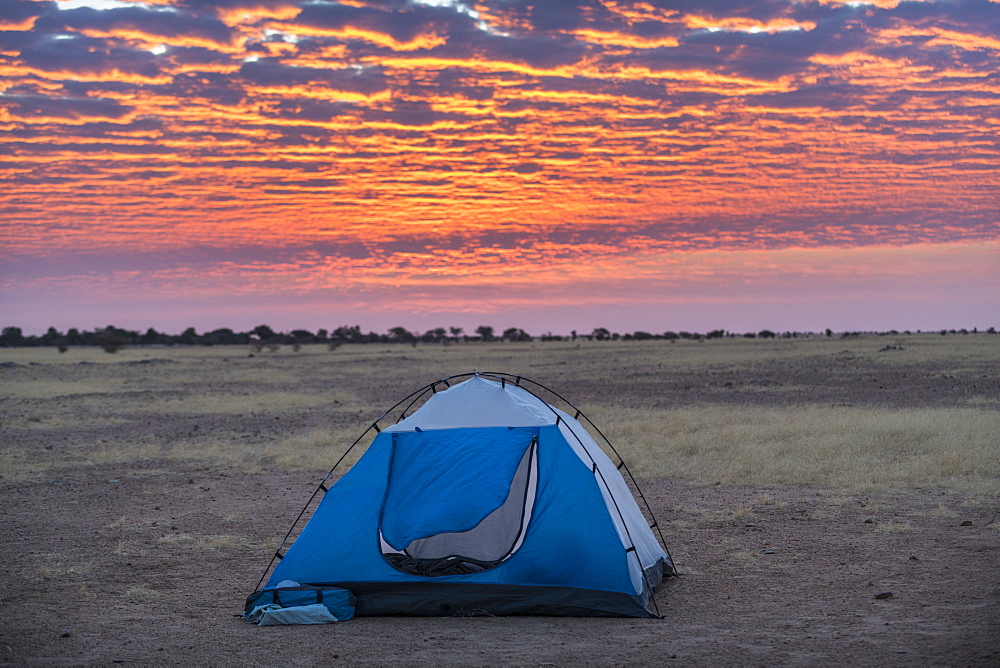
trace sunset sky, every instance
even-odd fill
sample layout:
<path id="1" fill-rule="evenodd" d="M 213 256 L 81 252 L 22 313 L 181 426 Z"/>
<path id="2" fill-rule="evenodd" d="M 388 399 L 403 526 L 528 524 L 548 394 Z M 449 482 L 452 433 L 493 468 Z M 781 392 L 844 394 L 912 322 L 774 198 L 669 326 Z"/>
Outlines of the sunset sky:
<path id="1" fill-rule="evenodd" d="M 365 330 L 489 325 L 530 331 L 700 331 L 926 329 L 1000 326 L 1000 2 L 626 0 L 348 0 L 324 3 L 278 0 L 0 1 L 0 324 L 39 334 L 48 328 L 247 329 L 264 322 L 279 330 L 360 325 Z"/>

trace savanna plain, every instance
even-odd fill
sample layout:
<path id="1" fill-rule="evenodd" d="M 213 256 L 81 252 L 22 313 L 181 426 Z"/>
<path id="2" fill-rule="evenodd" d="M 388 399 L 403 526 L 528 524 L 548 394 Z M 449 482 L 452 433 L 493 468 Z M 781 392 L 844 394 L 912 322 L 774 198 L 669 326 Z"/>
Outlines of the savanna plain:
<path id="1" fill-rule="evenodd" d="M 1000 335 L 974 334 L 615 342 L 581 341 L 403 346 L 363 345 L 289 347 L 254 353 L 243 347 L 127 348 L 111 355 L 96 349 L 0 349 L 0 526 L 5 562 L 0 574 L 0 661 L 6 664 L 402 664 L 1000 665 Z M 475 369 L 516 373 L 553 389 L 580 407 L 611 440 L 639 481 L 681 575 L 664 581 L 655 592 L 660 619 L 518 617 L 432 618 L 364 618 L 323 626 L 257 628 L 237 616 L 282 537 L 323 476 L 357 436 L 397 400 L 431 381 Z"/>

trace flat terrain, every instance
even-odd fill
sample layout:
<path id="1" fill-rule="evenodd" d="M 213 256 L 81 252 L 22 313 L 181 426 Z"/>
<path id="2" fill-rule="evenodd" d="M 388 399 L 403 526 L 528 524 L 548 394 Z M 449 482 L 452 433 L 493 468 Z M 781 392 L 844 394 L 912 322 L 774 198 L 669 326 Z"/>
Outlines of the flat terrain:
<path id="1" fill-rule="evenodd" d="M 0 531 L 7 549 L 0 579 L 0 661 L 9 664 L 245 664 L 388 663 L 481 664 L 998 665 L 1000 653 L 1000 336 L 976 335 L 808 339 L 552 343 L 312 347 L 254 354 L 243 348 L 131 348 L 112 355 L 95 350 L 0 349 Z M 429 381 L 474 369 L 519 373 L 552 388 L 584 409 L 624 454 L 650 503 L 682 575 L 662 582 L 656 597 L 662 620 L 548 618 L 366 618 L 320 627 L 256 628 L 237 617 L 280 539 L 322 476 L 350 443 L 390 405 Z"/>

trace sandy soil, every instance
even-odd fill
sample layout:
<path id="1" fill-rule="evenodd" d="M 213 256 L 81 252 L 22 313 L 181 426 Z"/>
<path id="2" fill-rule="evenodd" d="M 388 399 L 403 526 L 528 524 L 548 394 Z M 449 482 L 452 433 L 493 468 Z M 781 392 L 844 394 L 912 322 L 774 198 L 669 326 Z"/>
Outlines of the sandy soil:
<path id="1" fill-rule="evenodd" d="M 326 627 L 256 628 L 236 617 L 265 564 L 259 537 L 280 532 L 313 485 L 314 475 L 271 473 L 256 475 L 204 469 L 152 471 L 116 466 L 104 471 L 64 471 L 58 481 L 6 487 L 0 531 L 8 537 L 3 589 L 2 659 L 12 663 L 110 664 L 115 663 L 311 664 L 332 662 L 497 664 L 624 664 L 669 662 L 707 664 L 996 665 L 1000 660 L 1000 534 L 986 526 L 998 519 L 998 508 L 937 492 L 878 499 L 835 497 L 809 489 L 759 490 L 708 488 L 651 480 L 643 488 L 664 523 L 683 576 L 663 581 L 656 598 L 663 620 L 530 618 L 365 618 Z M 211 536 L 236 536 L 245 540 L 213 547 Z M 954 509 L 956 516 L 941 516 L 941 506 Z"/>
<path id="2" fill-rule="evenodd" d="M 1000 504 L 995 496 L 966 497 L 942 488 L 868 497 L 809 487 L 745 489 L 655 479 L 641 482 L 683 575 L 664 581 L 655 597 L 663 619 L 485 618 L 365 618 L 322 627 L 256 628 L 238 616 L 276 544 L 324 472 L 293 472 L 146 455 L 137 461 L 55 465 L 32 477 L 0 479 L 0 527 L 6 558 L 0 577 L 0 661 L 6 664 L 314 664 L 319 663 L 506 664 L 887 665 L 999 665 L 1000 649 Z M 32 429 L 23 402 L 5 402 L 4 447 L 59 453 L 61 445 L 105 435 L 109 440 L 155 433 L 161 439 L 197 440 L 241 428 L 236 437 L 264 441 L 279 436 L 290 421 L 321 424 L 324 417 L 293 409 L 269 416 L 146 414 L 134 422 L 90 422 Z M 695 386 L 724 404 L 736 392 L 752 404 L 758 382 L 798 386 L 816 376 L 798 363 L 778 361 L 711 374 L 664 378 L 655 396 L 680 401 Z M 881 369 L 859 363 L 854 375 L 824 386 L 828 401 L 868 402 L 878 386 L 871 374 L 901 374 L 940 385 L 899 395 L 893 405 L 940 405 L 941 385 L 955 380 L 954 366 L 936 370 L 894 363 Z M 94 373 L 90 365 L 20 365 L 4 369 L 6 381 L 42 377 L 58 380 Z M 155 365 L 115 360 L 114 375 L 153 374 Z M 956 380 L 962 385 L 998 383 L 992 368 Z M 84 407 L 57 395 L 34 403 L 62 402 L 68 415 Z M 566 396 L 590 395 L 585 374 Z M 376 383 L 368 378 L 355 384 L 365 402 Z M 655 382 L 652 372 L 631 387 Z M 869 383 L 851 395 L 850 386 Z"/>

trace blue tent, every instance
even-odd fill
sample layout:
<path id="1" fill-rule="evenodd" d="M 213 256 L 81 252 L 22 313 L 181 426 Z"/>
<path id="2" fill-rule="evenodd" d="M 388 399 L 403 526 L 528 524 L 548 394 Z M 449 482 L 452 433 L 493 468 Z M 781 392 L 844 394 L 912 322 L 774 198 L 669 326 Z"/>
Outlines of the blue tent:
<path id="1" fill-rule="evenodd" d="M 356 597 L 358 615 L 429 615 L 524 614 L 648 616 L 654 586 L 675 570 L 669 556 L 656 538 L 616 465 L 575 417 L 547 403 L 525 388 L 525 379 L 504 374 L 475 374 L 463 382 L 449 386 L 449 379 L 428 386 L 430 397 L 418 410 L 384 430 L 373 424 L 378 434 L 359 461 L 332 486 L 320 485 L 322 499 L 304 528 L 278 560 L 263 590 L 286 582 L 347 589 Z"/>

